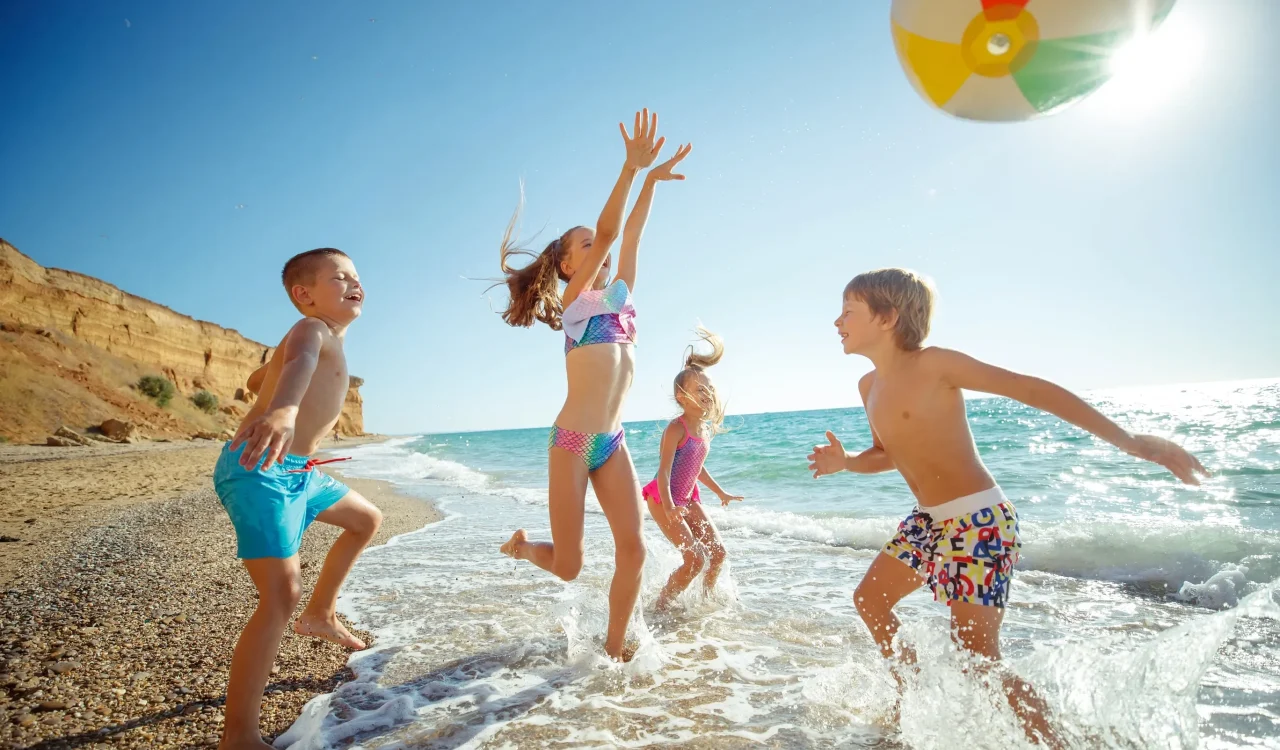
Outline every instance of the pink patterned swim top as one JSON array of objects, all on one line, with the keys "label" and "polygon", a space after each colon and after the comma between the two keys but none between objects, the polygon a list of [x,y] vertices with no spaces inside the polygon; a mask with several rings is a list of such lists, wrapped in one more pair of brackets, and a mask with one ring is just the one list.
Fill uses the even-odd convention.
[{"label": "pink patterned swim top", "polygon": [[[691,503],[700,503],[700,495],[697,484],[698,479],[709,451],[709,441],[697,436],[688,426],[683,417],[678,420],[685,426],[686,436],[677,447],[673,460],[670,479],[670,488],[673,504],[681,506]],[[643,490],[644,497],[661,505],[661,497],[657,486],[658,478],[654,478]]]},{"label": "pink patterned swim top", "polygon": [[625,281],[618,279],[603,289],[592,289],[584,291],[565,309],[561,317],[563,329],[566,335],[565,354],[579,347],[595,344],[616,343],[634,344],[636,336],[635,318],[636,312],[633,306],[630,291]]}]

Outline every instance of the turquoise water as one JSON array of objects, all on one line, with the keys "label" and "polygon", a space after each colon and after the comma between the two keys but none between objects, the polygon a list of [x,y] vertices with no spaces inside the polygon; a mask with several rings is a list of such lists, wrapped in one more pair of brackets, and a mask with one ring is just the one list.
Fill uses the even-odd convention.
[{"label": "turquoise water", "polygon": [[[725,488],[748,499],[726,511],[710,509],[730,552],[730,568],[714,595],[687,594],[675,619],[654,623],[646,608],[678,559],[649,519],[646,524],[647,561],[642,606],[632,623],[642,648],[632,665],[613,667],[600,654],[612,544],[598,507],[589,501],[587,569],[570,584],[497,555],[497,547],[517,526],[547,537],[545,429],[414,437],[357,449],[348,473],[385,479],[440,503],[448,519],[365,556],[342,599],[344,610],[378,633],[378,648],[352,660],[361,678],[313,704],[281,746],[441,747],[698,745],[804,747],[1020,747],[1025,742],[995,690],[976,685],[946,637],[946,610],[921,592],[903,601],[903,641],[919,652],[921,667],[902,698],[900,724],[891,720],[897,690],[851,605],[851,590],[913,500],[898,475],[809,477],[805,456],[830,428],[852,449],[870,443],[862,409],[733,416],[714,444],[706,466]],[[1071,747],[1280,747],[1280,699],[1280,380],[1096,392],[1088,400],[1129,429],[1174,436],[1216,473],[1201,488],[1184,487],[1160,467],[1139,462],[1053,418],[1004,399],[971,400],[968,407],[978,450],[1023,518],[1024,554],[1012,591],[1003,640],[1008,665],[1043,693]],[[625,425],[642,482],[653,476],[663,421]]]}]

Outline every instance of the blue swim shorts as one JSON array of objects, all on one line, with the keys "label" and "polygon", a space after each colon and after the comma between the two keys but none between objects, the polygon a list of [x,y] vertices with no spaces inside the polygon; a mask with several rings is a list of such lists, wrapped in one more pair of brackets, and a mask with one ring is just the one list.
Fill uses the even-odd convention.
[{"label": "blue swim shorts", "polygon": [[224,445],[215,466],[213,477],[216,492],[234,527],[237,538],[237,557],[241,559],[274,558],[289,558],[297,553],[303,533],[319,514],[343,498],[350,490],[344,484],[308,465],[308,458],[290,454],[280,463],[254,471],[244,469],[238,462],[244,445],[232,453],[228,444]]}]

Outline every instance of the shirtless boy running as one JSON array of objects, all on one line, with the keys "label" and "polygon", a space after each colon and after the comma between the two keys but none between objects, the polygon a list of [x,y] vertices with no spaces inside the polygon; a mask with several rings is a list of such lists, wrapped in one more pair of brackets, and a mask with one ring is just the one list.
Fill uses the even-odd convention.
[{"label": "shirtless boy running", "polygon": [[[1017,512],[980,459],[968,426],[962,389],[1004,396],[1052,414],[1095,435],[1134,456],[1163,465],[1185,483],[1198,484],[1195,473],[1208,474],[1198,460],[1174,443],[1156,436],[1130,434],[1071,393],[1055,384],[988,365],[961,353],[922,344],[929,331],[933,300],[933,287],[914,272],[901,269],[885,269],[857,275],[844,290],[842,314],[834,321],[846,354],[859,354],[871,360],[875,368],[858,383],[874,444],[860,453],[849,454],[835,435],[827,431],[828,445],[816,446],[809,458],[814,477],[840,472],[875,473],[898,469],[916,498],[916,506],[872,564],[853,595],[857,609],[886,658],[894,655],[892,642],[901,624],[892,609],[901,599],[924,584],[950,607],[952,634],[961,647],[992,660],[1000,659],[998,637],[1020,543]],[[1031,739],[1054,742],[1041,701],[1022,682],[1005,680],[1010,702]]]},{"label": "shirtless boy running", "polygon": [[338,420],[350,383],[342,344],[348,326],[361,314],[364,292],[351,259],[338,249],[324,248],[298,254],[286,263],[281,277],[291,300],[304,317],[285,335],[270,362],[250,377],[249,387],[261,395],[220,455],[213,474],[216,491],[236,530],[238,553],[259,593],[258,606],[237,641],[230,669],[222,750],[271,747],[260,738],[259,725],[262,696],[286,626],[302,596],[298,550],[304,530],[315,519],[344,529],[328,553],[311,598],[292,628],[297,632],[358,650],[366,646],[336,619],[336,600],[341,585],[382,521],[381,513],[367,499],[316,469],[312,455]]}]

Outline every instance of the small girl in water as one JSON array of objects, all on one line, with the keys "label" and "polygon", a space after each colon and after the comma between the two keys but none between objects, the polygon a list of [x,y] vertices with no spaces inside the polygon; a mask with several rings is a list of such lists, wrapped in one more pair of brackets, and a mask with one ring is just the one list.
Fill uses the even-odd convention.
[{"label": "small girl in water", "polygon": [[[634,374],[635,313],[631,293],[635,286],[638,247],[658,182],[685,178],[671,171],[692,149],[682,145],[671,159],[650,170],[624,228],[621,220],[635,177],[655,161],[666,139],[656,138],[657,116],[645,111],[636,114],[632,135],[620,124],[626,148],[625,164],[594,229],[577,226],[552,242],[538,255],[512,247],[511,238],[519,212],[509,225],[501,249],[501,261],[511,299],[502,319],[510,325],[528,327],[537,320],[566,333],[565,351],[568,386],[566,400],[549,435],[549,507],[552,542],[531,542],[521,528],[500,548],[505,555],[528,561],[568,582],[577,577],[584,563],[584,507],[587,482],[591,482],[615,539],[615,572],[609,594],[609,621],[604,650],[614,659],[627,660],[632,655],[624,649],[626,629],[639,594],[645,555],[639,485],[621,426],[622,408]],[[616,278],[609,284],[610,250],[621,234],[621,243]],[[535,258],[520,270],[509,266],[510,255],[522,253]],[[562,295],[559,282],[567,283]]]},{"label": "small girl in water", "polygon": [[701,506],[698,485],[699,480],[718,495],[723,507],[744,497],[726,494],[704,467],[712,436],[719,431],[723,418],[723,406],[706,371],[721,360],[724,348],[719,336],[699,327],[698,336],[712,347],[710,354],[699,354],[690,346],[683,368],[674,380],[675,400],[684,413],[669,423],[662,437],[658,475],[643,490],[650,512],[661,530],[683,556],[682,564],[671,574],[656,603],[656,609],[662,613],[689,586],[704,566],[703,549],[709,559],[703,586],[708,593],[714,589],[726,552],[714,525]]}]

